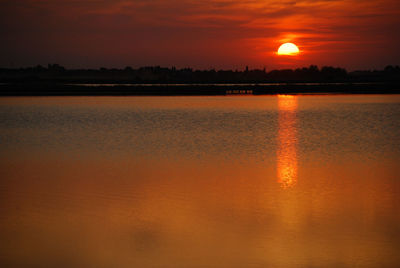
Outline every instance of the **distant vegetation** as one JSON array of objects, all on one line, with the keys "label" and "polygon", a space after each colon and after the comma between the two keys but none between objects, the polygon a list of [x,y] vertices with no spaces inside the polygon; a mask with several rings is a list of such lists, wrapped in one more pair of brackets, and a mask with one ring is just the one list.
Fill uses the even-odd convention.
[{"label": "distant vegetation", "polygon": [[27,68],[13,69],[0,68],[0,83],[39,83],[43,82],[58,83],[114,83],[118,84],[127,83],[139,84],[144,83],[158,83],[162,84],[181,83],[272,83],[282,82],[285,83],[320,82],[332,83],[339,82],[393,82],[398,83],[400,80],[400,66],[388,66],[382,70],[364,71],[355,71],[349,72],[342,68],[333,67],[327,66],[320,68],[314,65],[307,67],[295,69],[273,70],[269,71],[256,69],[251,70],[247,68],[241,71],[235,70],[194,70],[190,68],[178,69],[174,67],[170,68],[166,68],[158,66],[148,67],[143,67],[136,69],[129,67],[122,69],[109,69],[105,68],[95,69],[67,69],[57,64],[49,64],[47,67],[39,66]]}]

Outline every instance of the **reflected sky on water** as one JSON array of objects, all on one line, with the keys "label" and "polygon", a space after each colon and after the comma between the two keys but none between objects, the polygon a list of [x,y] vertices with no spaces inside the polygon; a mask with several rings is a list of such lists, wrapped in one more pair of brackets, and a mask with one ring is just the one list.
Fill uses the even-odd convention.
[{"label": "reflected sky on water", "polygon": [[400,155],[400,97],[379,95],[283,96],[261,97],[134,97],[124,98],[102,97],[0,98],[0,247],[2,267],[34,267],[46,265],[61,267],[397,267],[400,263],[399,253]]}]

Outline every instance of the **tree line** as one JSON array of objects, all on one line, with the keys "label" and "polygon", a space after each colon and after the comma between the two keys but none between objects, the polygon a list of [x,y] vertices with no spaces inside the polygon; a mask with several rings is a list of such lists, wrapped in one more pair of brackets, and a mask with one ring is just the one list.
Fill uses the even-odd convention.
[{"label": "tree line", "polygon": [[381,70],[354,71],[350,72],[343,68],[328,66],[319,67],[315,65],[307,67],[292,69],[273,70],[269,71],[265,69],[250,69],[247,67],[243,70],[217,70],[213,69],[205,70],[195,70],[191,68],[183,68],[179,69],[174,67],[169,68],[165,67],[155,66],[142,67],[135,69],[129,66],[122,69],[110,68],[88,69],[68,69],[58,64],[50,64],[46,67],[39,65],[34,67],[20,68],[0,68],[0,83],[46,82],[73,83],[187,83],[272,83],[331,82],[400,82],[400,67],[390,65]]}]

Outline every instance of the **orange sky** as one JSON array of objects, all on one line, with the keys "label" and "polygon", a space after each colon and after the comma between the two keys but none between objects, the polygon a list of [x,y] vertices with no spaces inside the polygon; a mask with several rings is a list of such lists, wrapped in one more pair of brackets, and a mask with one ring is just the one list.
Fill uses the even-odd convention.
[{"label": "orange sky", "polygon": [[[68,67],[96,68],[101,66],[114,67],[153,65],[201,68],[243,69],[247,65],[252,68],[290,68],[312,64],[340,66],[350,69],[364,69],[383,68],[386,64],[400,64],[400,0],[301,0],[295,1],[259,0],[93,0],[0,0],[0,46],[1,52],[0,67],[14,67],[53,63],[58,63]],[[282,42],[291,41],[298,45],[302,53],[297,57],[278,57],[274,53]]]}]

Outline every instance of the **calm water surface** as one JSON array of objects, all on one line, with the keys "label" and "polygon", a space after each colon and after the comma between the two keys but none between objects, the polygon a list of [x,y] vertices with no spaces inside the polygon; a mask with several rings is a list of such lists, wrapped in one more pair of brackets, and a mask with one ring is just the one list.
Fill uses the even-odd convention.
[{"label": "calm water surface", "polygon": [[395,95],[328,95],[324,96],[211,97],[100,97],[0,98],[0,267],[273,267],[400,267],[400,95]]}]

